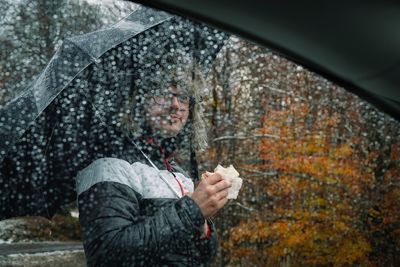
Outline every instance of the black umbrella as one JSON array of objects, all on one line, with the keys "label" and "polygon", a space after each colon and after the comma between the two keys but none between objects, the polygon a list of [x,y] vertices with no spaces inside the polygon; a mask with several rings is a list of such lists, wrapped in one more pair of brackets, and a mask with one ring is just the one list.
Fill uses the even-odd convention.
[{"label": "black umbrella", "polygon": [[158,68],[165,53],[178,54],[177,64],[182,64],[189,58],[195,58],[203,72],[209,68],[213,58],[224,43],[226,35],[199,23],[194,23],[182,18],[148,8],[141,7],[110,28],[67,39],[56,53],[40,76],[19,96],[1,108],[0,113],[0,208],[0,220],[14,216],[35,215],[51,217],[60,206],[75,200],[76,196],[74,178],[78,171],[98,157],[128,155],[135,147],[127,136],[121,130],[120,122],[125,116],[123,108],[129,99],[133,86],[138,83],[145,88],[160,84],[165,76]]}]

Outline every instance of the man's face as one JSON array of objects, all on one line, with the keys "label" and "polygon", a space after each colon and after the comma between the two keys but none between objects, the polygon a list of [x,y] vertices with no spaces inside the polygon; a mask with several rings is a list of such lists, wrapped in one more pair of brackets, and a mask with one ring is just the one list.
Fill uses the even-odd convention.
[{"label": "man's face", "polygon": [[189,115],[189,97],[179,92],[176,86],[172,85],[163,91],[154,94],[147,97],[145,107],[147,120],[154,133],[164,137],[172,137],[177,135],[182,130],[186,123]]}]

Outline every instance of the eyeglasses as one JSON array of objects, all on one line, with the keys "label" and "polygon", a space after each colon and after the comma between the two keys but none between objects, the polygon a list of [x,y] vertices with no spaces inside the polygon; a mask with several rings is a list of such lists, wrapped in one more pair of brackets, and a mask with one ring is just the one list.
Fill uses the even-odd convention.
[{"label": "eyeglasses", "polygon": [[152,97],[156,104],[166,106],[171,104],[171,101],[173,97],[176,97],[180,105],[189,105],[191,98],[189,95],[183,94],[178,94],[170,92],[158,92],[152,95]]}]

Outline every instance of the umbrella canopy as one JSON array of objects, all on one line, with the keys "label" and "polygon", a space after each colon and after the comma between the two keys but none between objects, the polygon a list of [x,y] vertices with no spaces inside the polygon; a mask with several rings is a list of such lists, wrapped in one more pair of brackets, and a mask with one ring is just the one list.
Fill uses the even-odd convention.
[{"label": "umbrella canopy", "polygon": [[[74,201],[76,197],[74,179],[78,171],[98,157],[113,156],[121,156],[135,149],[121,129],[121,121],[125,116],[125,105],[129,103],[133,88],[139,87],[145,90],[152,90],[154,86],[159,86],[169,76],[163,72],[166,64],[173,67],[198,61],[202,74],[208,69],[214,57],[228,36],[199,23],[193,23],[181,18],[149,8],[141,7],[110,28],[66,39],[39,77],[19,96],[0,109],[0,137],[2,141],[0,145],[0,220],[14,216],[35,215],[51,217],[61,205]],[[170,59],[175,62],[164,62],[164,54],[171,54]]]},{"label": "umbrella canopy", "polygon": [[134,0],[137,2],[148,5],[196,19],[210,24],[271,48],[285,55],[290,59],[324,76],[363,98],[400,121],[400,49],[400,36],[399,32],[400,22],[400,2],[371,0],[365,1],[337,1],[331,2],[317,1],[213,1],[195,0],[191,1],[177,0]]}]

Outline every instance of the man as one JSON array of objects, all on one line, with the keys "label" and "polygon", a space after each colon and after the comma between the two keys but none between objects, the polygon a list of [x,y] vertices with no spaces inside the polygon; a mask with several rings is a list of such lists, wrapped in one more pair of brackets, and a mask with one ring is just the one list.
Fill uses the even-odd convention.
[{"label": "man", "polygon": [[[172,159],[176,147],[182,139],[191,137],[195,128],[199,102],[190,91],[196,88],[189,78],[189,84],[181,81],[187,80],[188,75],[177,75],[177,71],[163,74],[160,80],[168,81],[162,85],[159,81],[155,87],[143,83],[144,79],[135,85],[145,89],[145,93],[135,96],[134,109],[130,115],[136,117],[130,122],[140,122],[142,130],[135,140],[140,148],[125,157],[118,158],[112,157],[100,158],[81,171],[76,178],[77,183],[78,201],[83,242],[88,266],[203,266],[208,264],[215,255],[217,248],[216,232],[210,217],[217,213],[227,202],[228,188],[232,185],[217,174],[212,174],[200,182],[195,190],[191,179]],[[178,71],[181,64],[173,66]]]}]

